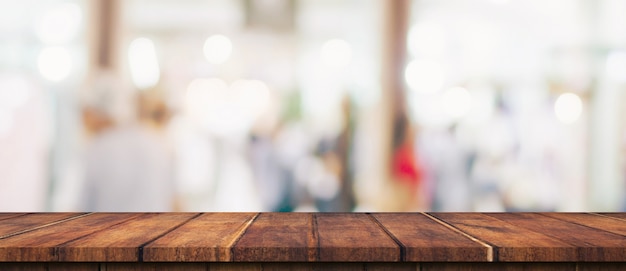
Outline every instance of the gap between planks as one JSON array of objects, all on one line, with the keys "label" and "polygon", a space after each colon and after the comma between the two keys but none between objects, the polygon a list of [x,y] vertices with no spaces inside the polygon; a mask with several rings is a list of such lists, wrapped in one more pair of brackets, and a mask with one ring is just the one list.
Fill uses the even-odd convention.
[{"label": "gap between planks", "polygon": [[0,239],[3,239],[21,234],[29,232],[46,227],[51,226],[65,222],[76,219],[88,216],[94,213],[84,213],[79,215],[67,218],[52,222],[42,225],[22,230],[4,235],[0,236]]},{"label": "gap between planks", "polygon": [[494,256],[497,252],[497,248],[488,244],[485,242],[481,240],[466,233],[450,224],[446,223],[446,222],[427,213],[423,212],[420,213],[440,224],[466,237],[471,240],[480,244],[483,246],[488,248],[487,257],[487,261],[490,262],[494,262]]},{"label": "gap between planks", "polygon": [[162,233],[150,240],[142,244],[138,247],[138,252],[137,256],[138,262],[143,262],[143,251],[144,247],[158,239],[171,232],[177,229],[183,225],[186,224],[192,220],[202,215],[204,213],[197,213],[197,214],[188,219],[182,223],[181,223]]},{"label": "gap between planks", "polygon": [[[234,248],[243,236],[252,223],[259,217],[260,213],[256,213],[253,217],[242,226],[238,229],[236,237],[232,241],[228,243],[226,247],[230,250],[229,257],[229,262],[232,262],[234,259]],[[218,254],[218,260],[222,256]],[[218,252],[219,254],[219,249]]]},{"label": "gap between planks", "polygon": [[406,258],[406,246],[392,233],[375,217],[370,213],[366,213],[372,221],[380,227],[400,248],[400,262],[404,262]]}]

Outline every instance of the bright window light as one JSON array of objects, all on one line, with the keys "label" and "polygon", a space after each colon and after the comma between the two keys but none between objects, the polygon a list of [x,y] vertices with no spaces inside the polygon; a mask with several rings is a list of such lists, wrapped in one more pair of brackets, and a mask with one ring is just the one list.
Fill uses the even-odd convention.
[{"label": "bright window light", "polygon": [[63,47],[49,47],[43,49],[40,53],[38,57],[38,67],[39,71],[44,78],[50,81],[57,82],[61,81],[65,79],[70,75],[72,68],[72,58],[69,51]]},{"label": "bright window light", "polygon": [[130,45],[128,54],[129,58],[129,62],[131,77],[132,81],[137,88],[142,89],[146,89],[154,86],[158,83],[160,76],[160,68],[158,62],[154,44],[151,39],[143,38],[136,38]]},{"label": "bright window light", "polygon": [[431,93],[439,91],[443,87],[445,78],[443,68],[440,63],[434,61],[422,60],[414,60],[408,64],[405,70],[405,80],[409,87],[413,90],[424,93]]},{"label": "bright window light", "polygon": [[554,111],[556,116],[559,121],[566,124],[570,124],[576,122],[579,118],[582,112],[582,101],[579,96],[573,93],[564,93],[559,96],[556,101],[554,105]]},{"label": "bright window light", "polygon": [[44,44],[57,45],[66,43],[72,40],[78,33],[81,25],[82,15],[80,7],[72,3],[65,3],[46,11],[36,25],[36,34]]},{"label": "bright window light", "polygon": [[221,64],[226,62],[229,58],[232,52],[232,44],[231,40],[227,37],[222,35],[214,35],[206,39],[203,47],[203,51],[206,58],[210,63],[215,64]]}]

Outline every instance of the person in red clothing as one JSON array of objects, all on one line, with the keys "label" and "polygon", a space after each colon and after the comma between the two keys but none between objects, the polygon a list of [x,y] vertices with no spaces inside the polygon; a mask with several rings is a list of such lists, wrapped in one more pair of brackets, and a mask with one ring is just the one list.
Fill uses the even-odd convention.
[{"label": "person in red clothing", "polygon": [[421,196],[420,191],[423,178],[423,170],[421,167],[416,155],[414,142],[415,136],[415,132],[405,113],[401,111],[395,117],[393,129],[393,145],[391,161],[391,168],[390,172],[393,179],[404,191],[399,191],[406,199],[403,207],[403,211],[413,211],[423,209],[425,205]]}]

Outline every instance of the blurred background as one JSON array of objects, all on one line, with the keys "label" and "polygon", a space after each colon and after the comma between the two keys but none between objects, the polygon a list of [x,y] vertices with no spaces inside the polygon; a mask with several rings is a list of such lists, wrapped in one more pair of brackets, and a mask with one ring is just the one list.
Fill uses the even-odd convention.
[{"label": "blurred background", "polygon": [[626,82],[626,1],[617,0],[419,0],[370,1],[354,0],[30,0],[18,1],[0,0],[0,211],[590,211],[626,211],[626,141],[624,113]]}]

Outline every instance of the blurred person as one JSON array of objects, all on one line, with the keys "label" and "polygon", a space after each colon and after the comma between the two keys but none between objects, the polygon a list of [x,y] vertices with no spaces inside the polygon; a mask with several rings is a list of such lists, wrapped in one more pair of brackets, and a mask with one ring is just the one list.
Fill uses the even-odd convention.
[{"label": "blurred person", "polygon": [[329,212],[348,212],[354,210],[356,203],[353,187],[354,179],[353,152],[354,130],[355,122],[352,102],[349,96],[345,95],[343,99],[342,104],[342,116],[344,124],[339,134],[333,138],[321,141],[316,152],[324,167],[326,174],[324,174],[326,181],[317,181],[324,186],[321,191],[332,191],[325,197],[317,197],[316,205],[320,211]]},{"label": "blurred person", "polygon": [[469,172],[471,168],[471,160],[472,154],[463,148],[456,139],[457,124],[453,124],[447,129],[442,129],[439,131],[425,132],[421,134],[419,146],[422,161],[427,169],[423,180],[433,184],[434,192],[431,210],[447,212],[452,211],[460,212],[463,211],[471,211],[471,201],[469,177]]},{"label": "blurred person", "polygon": [[392,146],[391,167],[390,172],[396,192],[395,202],[391,208],[403,211],[414,211],[426,208],[426,199],[424,191],[422,191],[422,186],[424,173],[421,164],[418,160],[417,150],[415,147],[416,132],[408,117],[404,108],[399,108],[395,114],[392,133],[393,137]]},{"label": "blurred person", "polygon": [[173,155],[164,129],[170,116],[169,111],[161,91],[157,89],[141,91],[136,97],[137,121],[126,124],[114,123],[112,119],[103,122],[111,124],[107,127],[103,127],[86,148],[84,156],[84,187],[82,195],[82,209],[87,211],[142,212],[171,211],[175,210],[175,187],[173,179]]}]

